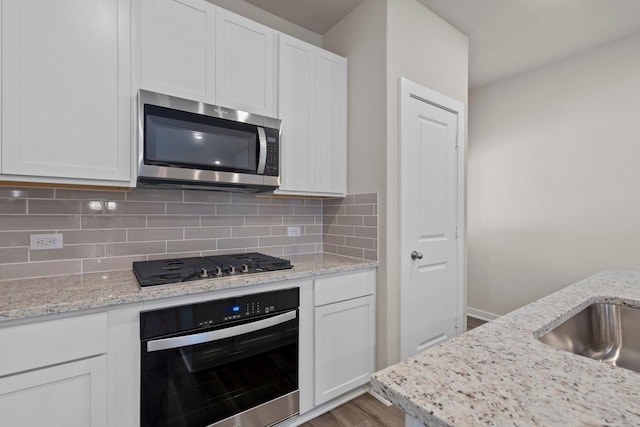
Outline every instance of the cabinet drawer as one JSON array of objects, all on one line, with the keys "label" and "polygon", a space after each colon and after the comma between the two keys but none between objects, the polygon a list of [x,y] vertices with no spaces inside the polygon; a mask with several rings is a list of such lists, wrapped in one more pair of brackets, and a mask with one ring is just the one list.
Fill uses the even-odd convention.
[{"label": "cabinet drawer", "polygon": [[107,312],[33,323],[29,324],[0,328],[0,342],[3,350],[0,354],[0,377],[23,371],[29,370],[105,353],[107,349]]},{"label": "cabinet drawer", "polygon": [[327,304],[346,300],[374,294],[376,283],[376,274],[374,270],[316,279],[314,289],[314,296],[315,306],[319,306]]}]

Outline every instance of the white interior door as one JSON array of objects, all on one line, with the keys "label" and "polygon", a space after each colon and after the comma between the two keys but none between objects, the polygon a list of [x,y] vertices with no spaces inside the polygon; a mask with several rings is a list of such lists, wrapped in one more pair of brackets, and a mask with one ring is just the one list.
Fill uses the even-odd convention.
[{"label": "white interior door", "polygon": [[463,169],[461,135],[463,106],[456,101],[402,78],[401,83],[400,122],[400,177],[401,183],[400,222],[401,331],[401,357],[406,358],[457,335],[462,329],[463,300],[462,238],[463,198],[461,173]]}]

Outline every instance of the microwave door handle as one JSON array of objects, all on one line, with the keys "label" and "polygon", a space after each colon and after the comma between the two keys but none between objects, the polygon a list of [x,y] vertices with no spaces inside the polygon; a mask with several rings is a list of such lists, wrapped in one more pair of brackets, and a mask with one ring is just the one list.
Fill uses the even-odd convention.
[{"label": "microwave door handle", "polygon": [[267,152],[267,143],[265,131],[261,126],[257,128],[259,140],[259,159],[257,171],[257,175],[263,175],[266,164]]},{"label": "microwave door handle", "polygon": [[147,342],[147,352],[152,352],[183,347],[215,341],[233,337],[271,327],[295,319],[297,316],[296,310],[292,311],[265,319],[223,329],[201,333],[175,337],[154,340]]}]

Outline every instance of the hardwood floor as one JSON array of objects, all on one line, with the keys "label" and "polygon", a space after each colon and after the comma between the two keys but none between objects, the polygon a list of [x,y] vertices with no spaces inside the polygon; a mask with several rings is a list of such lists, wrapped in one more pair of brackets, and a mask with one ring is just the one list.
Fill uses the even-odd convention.
[{"label": "hardwood floor", "polygon": [[[370,393],[366,393],[334,409],[299,426],[300,427],[403,427],[405,424],[404,414],[394,406],[387,406],[374,397]],[[467,316],[467,330],[473,329],[487,322],[473,317]]]},{"label": "hardwood floor", "polygon": [[467,330],[471,330],[488,322],[487,321],[476,318],[469,316],[467,316]]},{"label": "hardwood floor", "polygon": [[403,413],[394,406],[387,406],[370,394],[366,393],[306,423],[300,425],[300,427],[403,427],[405,418]]}]

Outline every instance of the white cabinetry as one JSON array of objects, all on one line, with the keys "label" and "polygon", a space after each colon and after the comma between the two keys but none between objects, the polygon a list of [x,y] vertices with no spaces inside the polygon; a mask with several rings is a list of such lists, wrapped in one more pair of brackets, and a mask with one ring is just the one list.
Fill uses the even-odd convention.
[{"label": "white cabinetry", "polygon": [[4,349],[0,354],[0,412],[3,426],[12,427],[47,425],[71,427],[107,427],[107,313],[99,313],[81,316],[0,328],[0,340]]},{"label": "white cabinetry", "polygon": [[1,180],[12,180],[127,186],[131,184],[131,151],[130,18],[130,0],[65,0],[52,2],[47,0],[2,0],[2,149]]},{"label": "white cabinetry", "polygon": [[346,113],[347,91],[347,59],[281,33],[279,44],[279,116],[283,120],[282,137],[282,147],[281,186],[277,193],[328,196],[344,196],[346,192],[347,140],[347,120]]},{"label": "white cabinetry", "polygon": [[142,11],[142,71],[143,87],[148,90],[184,98],[210,103],[215,103],[215,22],[216,6],[201,0],[144,0]]},{"label": "white cabinetry", "polygon": [[273,117],[276,109],[275,90],[276,73],[275,66],[275,31],[267,27],[201,0],[144,0],[142,10],[142,87],[148,90]]},{"label": "white cabinetry", "polygon": [[216,103],[223,106],[272,117],[276,116],[275,87],[276,76],[275,67],[275,44],[276,32],[272,29],[223,9],[218,9],[216,21]]},{"label": "white cabinetry", "polygon": [[314,286],[315,340],[314,346],[315,358],[315,404],[319,405],[367,383],[374,369],[375,333],[375,271],[362,272],[317,279]]}]

